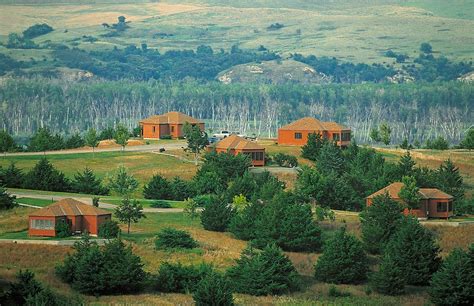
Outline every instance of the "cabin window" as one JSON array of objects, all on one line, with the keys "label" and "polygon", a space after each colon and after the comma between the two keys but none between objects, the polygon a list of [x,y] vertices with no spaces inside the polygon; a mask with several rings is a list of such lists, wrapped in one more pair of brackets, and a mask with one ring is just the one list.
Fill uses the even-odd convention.
[{"label": "cabin window", "polygon": [[157,132],[156,131],[156,127],[154,125],[153,127],[153,133]]},{"label": "cabin window", "polygon": [[54,222],[51,220],[50,220],[35,219],[31,220],[31,228],[34,229],[50,230],[54,230]]},{"label": "cabin window", "polygon": [[249,153],[244,153],[247,154],[251,157],[252,160],[256,161],[260,161],[264,160],[264,153],[262,152],[253,152]]},{"label": "cabin window", "polygon": [[437,212],[447,212],[447,203],[443,202],[437,202]]},{"label": "cabin window", "polygon": [[171,126],[171,133],[175,132],[174,131],[174,126]]},{"label": "cabin window", "polygon": [[295,133],[294,135],[295,139],[302,139],[302,133]]},{"label": "cabin window", "polygon": [[343,132],[341,136],[342,141],[350,141],[351,137],[351,133],[349,132]]},{"label": "cabin window", "polygon": [[340,135],[336,133],[337,134],[333,134],[333,140],[335,141],[339,141],[340,139],[339,140],[340,136],[339,138]]}]

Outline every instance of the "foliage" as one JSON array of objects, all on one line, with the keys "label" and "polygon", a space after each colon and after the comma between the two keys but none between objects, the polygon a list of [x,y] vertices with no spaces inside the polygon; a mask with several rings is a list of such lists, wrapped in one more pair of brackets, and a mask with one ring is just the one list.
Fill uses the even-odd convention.
[{"label": "foliage", "polygon": [[179,177],[175,177],[169,182],[171,193],[172,200],[181,201],[185,200],[194,196],[195,194],[194,186],[191,181],[186,181],[182,179]]},{"label": "foliage", "polygon": [[169,182],[164,178],[157,174],[152,177],[152,178],[148,184],[144,186],[143,193],[144,197],[147,199],[162,199],[164,200],[173,198],[172,197],[171,190]]},{"label": "foliage", "polygon": [[258,233],[256,228],[257,224],[262,216],[264,205],[258,201],[257,201],[246,204],[241,211],[237,208],[237,212],[232,218],[229,225],[229,231],[235,236],[239,239],[246,240],[251,240],[259,237]]},{"label": "foliage", "polygon": [[317,205],[315,208],[315,212],[316,218],[318,221],[323,221],[327,219],[331,221],[335,221],[335,213],[331,209]]},{"label": "foliage", "polygon": [[321,149],[324,144],[327,140],[323,140],[321,134],[319,133],[310,133],[308,136],[307,143],[302,147],[301,152],[301,156],[310,160],[315,161],[316,161],[319,155]]},{"label": "foliage", "polygon": [[92,205],[95,207],[99,207],[99,205],[100,197],[93,197],[92,200]]},{"label": "foliage", "polygon": [[278,153],[273,156],[273,159],[279,166],[284,167],[289,167],[289,168],[298,166],[298,162],[296,157],[292,155],[282,153]]},{"label": "foliage", "polygon": [[34,49],[38,48],[38,45],[36,44],[31,40],[27,38],[16,33],[9,33],[8,38],[6,46],[7,48],[18,49]]},{"label": "foliage", "polygon": [[212,197],[212,199],[209,203],[205,205],[201,213],[201,223],[206,230],[224,232],[227,228],[235,212],[232,205],[228,204],[217,197]]},{"label": "foliage", "polygon": [[469,128],[469,129],[459,145],[460,148],[467,149],[471,150],[474,149],[474,127]]},{"label": "foliage", "polygon": [[451,159],[448,159],[441,164],[438,169],[436,173],[436,187],[445,192],[453,196],[456,202],[462,200],[464,196],[465,189],[463,179],[459,171],[459,168],[455,166]]},{"label": "foliage", "polygon": [[419,208],[421,197],[415,178],[410,176],[403,176],[402,181],[403,185],[398,195],[407,205],[410,209],[415,209]]},{"label": "foliage", "polygon": [[23,36],[28,39],[32,39],[37,37],[43,35],[47,34],[53,31],[52,27],[45,23],[41,24],[36,24],[32,26],[31,26],[24,31],[23,32]]},{"label": "foliage", "polygon": [[61,219],[62,220],[58,220],[55,224],[55,227],[56,237],[61,238],[63,238],[71,236],[71,228],[67,220]]},{"label": "foliage", "polygon": [[94,129],[92,128],[87,131],[87,132],[84,139],[86,145],[92,147],[92,148],[94,152],[95,148],[99,145],[99,136],[97,135],[97,131]]},{"label": "foliage", "polygon": [[8,210],[13,208],[17,206],[16,200],[16,196],[12,195],[10,195],[4,187],[0,184],[0,211],[3,210]]},{"label": "foliage", "polygon": [[197,165],[199,153],[209,144],[208,139],[207,133],[205,131],[201,131],[200,127],[197,125],[192,125],[186,122],[183,128],[183,133],[187,141],[187,150],[191,151],[195,156],[195,164]]},{"label": "foliage", "polygon": [[344,157],[340,148],[335,145],[337,144],[326,142],[321,148],[319,156],[316,160],[317,168],[320,172],[327,175],[331,173],[331,172],[335,173],[340,174],[344,171],[346,166]]},{"label": "foliage", "polygon": [[443,150],[448,150],[449,148],[449,144],[445,138],[441,136],[440,136],[433,140],[433,141],[429,139],[426,142],[425,147],[426,149]]},{"label": "foliage", "polygon": [[8,301],[15,305],[25,305],[30,297],[33,297],[38,294],[43,290],[44,290],[41,284],[36,279],[34,273],[28,270],[20,270],[16,275],[18,282],[10,284],[10,289],[8,294],[7,292],[7,298],[5,302]]},{"label": "foliage", "polygon": [[72,287],[82,293],[95,295],[120,293],[123,294],[136,292],[140,290],[145,279],[145,274],[140,257],[134,255],[130,246],[127,247],[120,239],[111,240],[102,249],[86,236],[83,240],[74,245],[75,252],[67,256],[62,264],[56,267],[56,274],[65,282],[71,284]]},{"label": "foliage", "polygon": [[59,150],[65,148],[64,139],[58,134],[53,135],[48,128],[39,128],[31,138],[28,146],[28,150],[33,152],[38,151]]},{"label": "foliage", "polygon": [[0,130],[0,153],[9,152],[14,151],[16,148],[16,144],[14,140],[10,134],[8,132],[4,130]]},{"label": "foliage", "polygon": [[458,215],[474,214],[474,198],[469,198],[471,199],[464,199],[456,202],[455,209],[455,213]]},{"label": "foliage", "polygon": [[79,133],[74,133],[71,137],[67,138],[64,144],[64,148],[66,149],[79,148],[84,146],[85,145],[85,141],[84,140]]},{"label": "foliage", "polygon": [[136,200],[131,200],[127,198],[124,198],[121,204],[116,207],[115,212],[116,217],[118,218],[120,222],[127,224],[127,233],[130,233],[130,226],[132,222],[136,223],[142,218],[146,218],[143,212],[143,208],[141,204]]},{"label": "foliage", "polygon": [[168,292],[183,293],[194,292],[196,287],[200,280],[210,273],[214,273],[211,266],[203,263],[197,266],[184,266],[180,263],[174,264],[167,262],[165,262],[160,265],[158,273],[155,280],[155,288],[161,292]]},{"label": "foliage", "polygon": [[117,238],[120,233],[120,229],[118,224],[116,221],[112,220],[107,220],[99,225],[98,232],[98,236],[101,238],[109,239],[113,238]]},{"label": "foliage", "polygon": [[115,134],[115,131],[113,127],[107,127],[107,128],[101,131],[98,138],[100,140],[106,140],[113,139]]},{"label": "foliage", "polygon": [[370,280],[371,287],[377,292],[382,294],[391,295],[399,295],[405,293],[405,287],[406,281],[403,274],[403,270],[397,263],[398,258],[393,257],[392,253],[385,253],[380,264],[379,270],[373,273]]},{"label": "foliage", "polygon": [[432,53],[432,47],[429,43],[425,42],[423,42],[420,46],[420,51],[424,53]]},{"label": "foliage", "polygon": [[155,242],[155,247],[158,249],[178,249],[176,248],[191,249],[197,247],[198,245],[197,241],[194,240],[188,232],[171,228],[164,228],[158,233],[157,238]]},{"label": "foliage", "polygon": [[74,176],[74,180],[71,182],[73,191],[79,193],[91,194],[96,195],[109,195],[109,189],[102,184],[102,180],[100,178],[96,177],[94,173],[90,168],[86,167],[82,172],[77,172]]},{"label": "foliage", "polygon": [[246,198],[250,198],[258,192],[258,186],[256,181],[254,177],[251,173],[247,171],[244,175],[236,178],[230,182],[228,187],[225,193],[225,197],[226,201],[231,202],[235,196],[242,195],[246,197]]},{"label": "foliage", "polygon": [[390,198],[389,194],[385,194],[374,197],[371,205],[367,206],[365,210],[361,212],[360,217],[362,236],[362,240],[367,251],[373,254],[380,254],[383,250],[388,242],[397,230],[402,220],[402,208],[399,203]]},{"label": "foliage", "polygon": [[232,294],[231,286],[225,278],[220,275],[216,273],[209,273],[202,278],[197,285],[195,290],[193,294],[193,299],[196,305],[197,306],[230,306],[234,305]]},{"label": "foliage", "polygon": [[354,284],[362,282],[366,280],[369,269],[368,263],[368,259],[365,253],[361,242],[351,235],[346,233],[345,228],[341,228],[335,235],[325,246],[322,256],[318,258],[318,260],[315,266],[315,276],[318,280],[331,283],[342,284]]},{"label": "foliage", "polygon": [[373,141],[377,143],[381,141],[381,137],[379,131],[377,127],[373,127],[375,128],[372,128],[369,135],[372,140]]},{"label": "foliage", "polygon": [[185,200],[183,212],[187,215],[192,219],[194,219],[199,216],[200,216],[200,212],[198,210],[199,206],[199,202],[192,198],[187,198],[189,199]]},{"label": "foliage", "polygon": [[172,207],[170,203],[166,201],[160,200],[155,200],[157,201],[153,201],[150,206],[153,208],[170,208]]},{"label": "foliage", "polygon": [[250,204],[247,199],[244,195],[240,194],[233,197],[232,201],[232,205],[236,211],[237,212],[239,213],[243,211],[247,205],[248,206]]},{"label": "foliage", "polygon": [[403,276],[407,284],[412,285],[424,285],[428,284],[433,273],[437,271],[441,260],[439,256],[439,249],[435,242],[435,238],[429,230],[420,225],[416,218],[408,217],[401,223],[399,228],[387,245],[384,252],[390,254],[392,258],[396,259],[396,264],[403,272]]},{"label": "foliage", "polygon": [[3,169],[0,168],[0,178],[2,179],[2,183],[7,187],[14,188],[18,188],[22,187],[24,178],[24,174],[20,168],[16,167],[14,162],[11,162],[9,166],[7,168]]},{"label": "foliage", "polygon": [[133,176],[128,174],[126,168],[123,166],[119,166],[117,170],[111,178],[109,178],[109,184],[108,186],[110,189],[123,197],[128,197],[137,189],[139,184],[137,180]]},{"label": "foliage", "polygon": [[474,298],[473,294],[474,290],[474,245],[471,245],[470,250],[467,252],[461,249],[454,249],[444,261],[438,271],[434,273],[430,285],[429,291],[432,302],[437,305],[472,305],[474,302]]},{"label": "foliage", "polygon": [[391,140],[391,136],[392,130],[387,123],[382,123],[379,128],[380,128],[380,138],[382,142],[386,145],[389,145]]},{"label": "foliage", "polygon": [[128,143],[128,139],[129,141],[130,134],[128,130],[124,125],[120,124],[118,124],[115,131],[114,135],[113,139],[114,137],[115,142],[121,146],[123,152],[125,149],[125,147]]},{"label": "foliage", "polygon": [[226,181],[224,181],[220,178],[218,173],[212,171],[206,172],[198,172],[193,179],[194,187],[197,195],[210,194],[218,194],[222,192],[226,189]]},{"label": "foliage", "polygon": [[236,261],[236,265],[230,268],[227,272],[227,277],[232,281],[232,285],[235,291],[253,295],[271,295],[284,294],[298,289],[300,284],[299,275],[289,259],[284,254],[280,248],[273,244],[266,246],[261,252],[251,248],[245,249],[242,253],[240,258]]},{"label": "foliage", "polygon": [[70,190],[70,183],[63,173],[55,169],[53,165],[45,158],[41,158],[38,162],[26,175],[24,181],[24,186],[29,189],[41,190],[54,191],[66,191]]},{"label": "foliage", "polygon": [[338,290],[336,286],[332,285],[330,287],[328,291],[328,296],[333,297],[347,297],[352,295],[348,292],[343,292],[339,290]]},{"label": "foliage", "polygon": [[397,164],[397,179],[401,179],[405,176],[411,176],[415,175],[415,166],[416,164],[411,155],[409,151],[405,151],[407,152],[402,156]]}]

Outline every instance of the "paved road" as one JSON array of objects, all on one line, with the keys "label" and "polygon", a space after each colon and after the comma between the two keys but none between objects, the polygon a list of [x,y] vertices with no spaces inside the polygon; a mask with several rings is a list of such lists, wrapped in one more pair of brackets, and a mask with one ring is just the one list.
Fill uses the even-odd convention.
[{"label": "paved road", "polygon": [[[64,196],[59,195],[45,194],[37,194],[29,192],[21,192],[17,191],[10,193],[18,197],[16,198],[25,197],[39,199],[46,199],[56,201],[66,198],[71,198],[89,205],[92,205],[92,201],[91,197]],[[184,210],[181,208],[144,208],[143,211],[147,213],[170,213],[181,212]],[[100,208],[109,209],[115,209],[116,205],[100,201],[99,206]],[[25,205],[19,204],[23,206],[34,207],[33,205]]]},{"label": "paved road", "polygon": [[[180,149],[186,146],[185,142],[180,141],[178,142],[165,142],[161,144],[140,145],[132,146],[128,146],[125,148],[125,152],[146,152],[157,151],[162,148],[166,150]],[[8,153],[4,156],[18,156],[41,155],[48,155],[69,154],[92,153],[92,149],[79,148],[81,149],[74,149],[53,151],[39,152],[26,152]],[[121,151],[121,147],[109,147],[105,148],[96,148],[94,152],[117,152]]]}]

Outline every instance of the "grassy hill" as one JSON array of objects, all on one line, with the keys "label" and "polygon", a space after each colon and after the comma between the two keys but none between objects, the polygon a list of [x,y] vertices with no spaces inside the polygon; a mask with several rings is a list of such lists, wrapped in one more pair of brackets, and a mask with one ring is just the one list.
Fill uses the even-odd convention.
[{"label": "grassy hill", "polygon": [[[458,0],[446,2],[437,0],[419,1],[398,1],[382,0],[378,1],[344,0],[335,1],[283,0],[266,1],[194,0],[170,0],[157,2],[145,1],[94,1],[94,5],[84,1],[16,1],[14,6],[10,0],[0,0],[0,39],[5,40],[9,32],[20,32],[32,24],[46,22],[55,28],[55,32],[36,38],[37,42],[51,41],[90,50],[108,48],[146,42],[149,48],[157,48],[161,51],[172,49],[195,48],[202,44],[210,44],[214,49],[222,48],[229,49],[231,45],[238,44],[243,48],[257,48],[261,45],[283,54],[296,53],[332,56],[348,61],[372,63],[393,62],[382,56],[387,49],[393,49],[413,56],[421,42],[427,41],[433,45],[434,50],[457,60],[472,60],[474,52],[474,35],[470,29],[474,28],[474,1],[464,1]],[[119,15],[125,16],[130,23],[130,28],[117,37],[102,37],[110,31],[101,23],[115,23]],[[1,48],[0,52],[9,53],[18,58],[47,58],[50,51],[8,50]],[[282,28],[272,28],[271,24],[282,24]],[[98,41],[90,42],[89,35]]]}]

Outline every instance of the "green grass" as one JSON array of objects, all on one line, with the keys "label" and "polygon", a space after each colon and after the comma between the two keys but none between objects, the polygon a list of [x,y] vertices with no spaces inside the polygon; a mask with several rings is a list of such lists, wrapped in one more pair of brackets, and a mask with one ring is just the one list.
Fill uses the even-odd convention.
[{"label": "green grass", "polygon": [[19,203],[43,207],[47,206],[53,203],[54,203],[54,201],[47,199],[40,199],[24,197],[20,197],[15,200]]},{"label": "green grass", "polygon": [[[185,206],[184,201],[161,200],[158,201],[163,202],[165,202],[169,204],[170,204],[171,208],[184,208]],[[118,205],[121,204],[122,200],[123,199],[111,197],[102,197],[101,200],[102,202],[112,204]],[[139,203],[145,208],[152,208],[152,204],[157,200],[139,199],[138,198]]]}]

